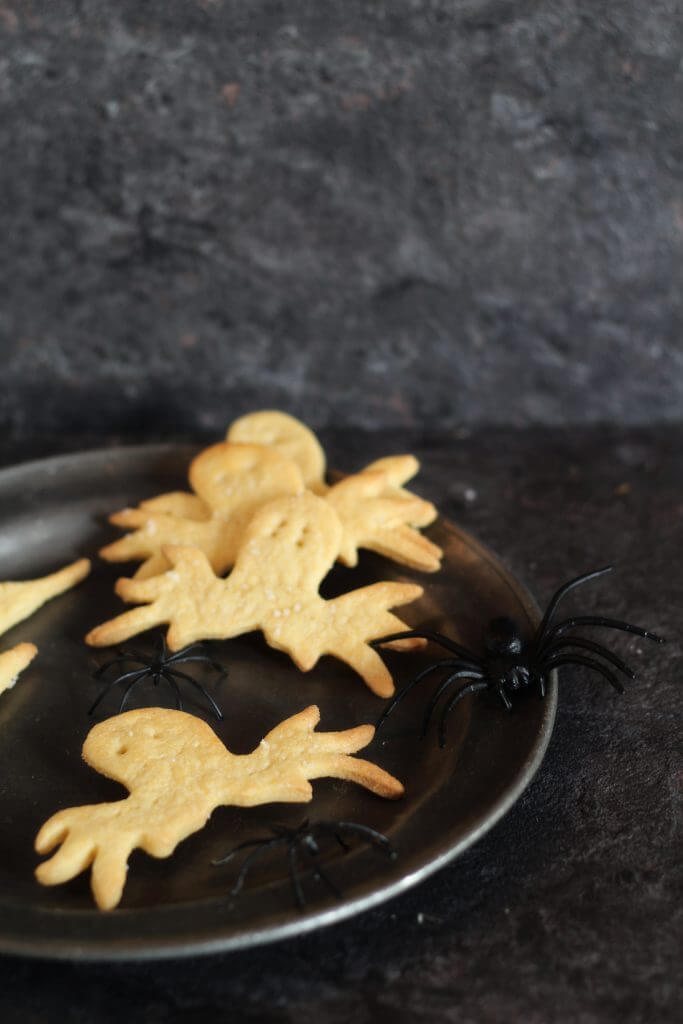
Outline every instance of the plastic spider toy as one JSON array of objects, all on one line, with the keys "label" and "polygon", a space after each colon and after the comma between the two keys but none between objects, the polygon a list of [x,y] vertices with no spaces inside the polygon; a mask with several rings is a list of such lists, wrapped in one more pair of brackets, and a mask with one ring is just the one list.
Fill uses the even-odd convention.
[{"label": "plastic spider toy", "polygon": [[[439,746],[444,747],[447,717],[466,694],[489,690],[496,694],[508,711],[512,709],[512,698],[520,691],[535,687],[540,697],[544,698],[547,677],[552,670],[570,664],[583,666],[601,674],[619,693],[624,693],[624,687],[613,671],[596,658],[602,659],[631,679],[635,679],[635,672],[618,657],[602,645],[586,638],[569,633],[574,627],[595,626],[625,631],[662,644],[664,639],[639,627],[614,619],[591,615],[574,616],[553,624],[553,618],[560,601],[569,591],[612,570],[609,566],[580,576],[564,584],[553,596],[536,631],[530,639],[525,640],[519,624],[511,618],[500,617],[490,620],[484,635],[484,655],[480,656],[439,633],[420,630],[412,630],[387,636],[371,642],[376,647],[397,639],[419,637],[435,642],[453,655],[432,664],[422,671],[397,694],[386,708],[378,723],[378,728],[408,692],[427,676],[442,669],[447,671],[445,678],[439,683],[425,714],[422,731],[424,735],[441,697],[459,680],[470,680],[459,687],[444,706],[439,723]],[[586,651],[597,657],[586,656],[581,651]]]},{"label": "plastic spider toy", "polygon": [[302,869],[301,858],[305,859],[304,870],[313,868],[313,879],[317,882],[322,881],[337,899],[341,898],[340,890],[323,870],[317,858],[321,855],[321,840],[335,839],[346,853],[351,848],[346,839],[357,839],[380,850],[393,860],[397,858],[397,854],[387,837],[372,828],[354,822],[336,821],[309,822],[307,818],[298,826],[294,828],[282,825],[271,825],[272,835],[249,840],[237,846],[225,856],[211,862],[216,866],[226,863],[245,849],[253,848],[244,860],[235,884],[231,891],[231,895],[237,896],[243,888],[247,875],[255,860],[270,850],[279,847],[286,847],[289,873],[294,899],[298,908],[303,910],[306,900],[300,874]]},{"label": "plastic spider toy", "polygon": [[214,699],[196,679],[177,667],[182,664],[193,663],[207,664],[223,676],[225,672],[221,665],[211,659],[204,653],[205,647],[199,643],[188,646],[177,652],[169,654],[163,634],[157,642],[155,655],[145,656],[139,651],[117,650],[117,657],[100,666],[94,674],[94,678],[101,678],[113,666],[130,664],[139,666],[110,679],[88,711],[91,716],[105,696],[117,685],[126,683],[119,707],[119,713],[123,712],[129,697],[136,685],[146,678],[151,678],[156,687],[162,680],[170,686],[175,694],[176,709],[183,710],[179,681],[188,683],[202,694],[219,720],[223,718],[222,712]]}]

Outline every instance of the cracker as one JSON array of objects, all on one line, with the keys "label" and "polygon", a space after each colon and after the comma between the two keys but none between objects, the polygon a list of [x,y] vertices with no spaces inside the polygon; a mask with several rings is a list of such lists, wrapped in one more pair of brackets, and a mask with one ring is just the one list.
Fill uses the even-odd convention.
[{"label": "cracker", "polygon": [[[90,570],[90,560],[80,559],[58,571],[41,578],[25,581],[12,581],[0,583],[0,634],[4,633],[31,615],[48,600],[71,588],[87,576]],[[21,643],[0,655],[0,694],[14,685],[19,675],[30,663],[37,654],[37,649],[33,643]]]},{"label": "cracker", "polygon": [[[367,641],[407,629],[405,624],[387,609],[417,600],[423,589],[412,583],[382,582],[349,592],[328,602],[319,596],[318,587],[337,557],[343,529],[334,509],[323,499],[308,491],[296,496],[277,499],[258,511],[247,529],[232,572],[227,579],[217,578],[206,556],[197,548],[170,546],[163,549],[174,569],[146,580],[120,579],[115,589],[128,602],[145,604],[91,630],[85,641],[94,646],[114,645],[154,626],[169,622],[168,645],[174,651],[199,640],[231,638],[260,628],[270,645],[289,654],[303,672],[313,668],[321,655],[328,653],[352,666],[373,692],[384,698],[393,695],[394,685],[386,665]],[[406,641],[402,646],[421,646],[421,641]]]},{"label": "cracker", "polygon": [[312,798],[311,779],[330,777],[352,781],[381,796],[393,799],[403,795],[402,783],[369,761],[349,756],[370,743],[375,730],[368,724],[340,732],[315,733],[320,716],[317,707],[311,706],[275,727],[251,754],[238,756],[228,751],[210,727],[198,718],[180,711],[157,708],[130,711],[94,726],[83,745],[83,758],[96,771],[123,784],[131,794],[121,801],[63,809],[51,817],[41,828],[34,843],[38,854],[47,854],[59,844],[59,851],[36,868],[36,876],[43,885],[60,885],[92,866],[91,887],[98,908],[112,909],[121,901],[130,853],[138,847],[157,858],[170,857],[179,842],[203,827],[214,809],[223,805],[246,807],[273,802],[309,802]]},{"label": "cracker", "polygon": [[90,570],[90,561],[84,557],[56,572],[41,578],[25,581],[0,583],[0,635],[32,614],[48,600],[64,592],[74,586],[87,576]]},{"label": "cracker", "polygon": [[[413,493],[402,485],[418,473],[420,466],[419,460],[415,456],[407,454],[383,457],[378,459],[364,467],[363,472],[376,472],[383,473],[386,485],[383,494],[396,497],[415,498]],[[411,525],[423,527],[428,525],[435,520],[438,514],[436,507],[431,503],[424,501],[419,518],[411,521]]]},{"label": "cracker", "polygon": [[210,519],[212,514],[211,510],[202,500],[199,496],[185,492],[177,491],[160,495],[140,502],[138,507],[150,512],[157,512],[176,517],[200,521]]},{"label": "cracker", "polygon": [[31,643],[21,643],[0,655],[0,694],[9,689],[15,684],[19,675],[31,662],[37,654],[37,647]]},{"label": "cracker", "polygon": [[324,452],[314,433],[301,422],[291,415],[275,410],[253,412],[243,416],[232,423],[226,435],[227,441],[243,443],[258,444],[279,450],[300,467],[306,486],[316,493],[322,493],[326,490],[325,479],[326,460]]},{"label": "cracker", "polygon": [[[222,576],[233,564],[248,522],[258,506],[276,495],[301,491],[303,483],[292,463],[280,454],[258,446],[241,446],[223,442],[203,451],[190,465],[190,480],[197,494],[193,496],[177,492],[143,502],[138,509],[126,509],[109,517],[112,523],[134,531],[100,551],[103,558],[114,561],[145,559],[134,578],[145,579],[164,571],[170,566],[161,551],[165,545],[176,544],[196,547],[205,554],[216,573]],[[338,556],[342,563],[353,568],[358,562],[358,549],[366,548],[420,571],[434,572],[440,568],[441,549],[413,528],[431,523],[437,514],[433,505],[400,486],[417,472],[419,464],[413,456],[402,455],[383,458],[359,473],[350,476],[326,490],[325,500],[335,508],[343,527]],[[237,463],[245,452],[251,453],[248,470]],[[181,515],[187,509],[191,517]]]},{"label": "cracker", "polygon": [[431,523],[436,515],[436,508],[431,504],[399,486],[417,470],[417,461],[411,456],[396,456],[381,460],[359,473],[347,477],[326,491],[325,499],[336,511],[343,525],[343,532],[339,555],[340,562],[350,567],[357,565],[359,548],[372,550],[397,562],[422,571],[434,572],[439,569],[442,550],[413,527]]},{"label": "cracker", "polygon": [[[367,548],[398,562],[422,571],[434,572],[440,569],[441,549],[411,528],[429,525],[438,515],[433,503],[422,500],[401,485],[416,474],[419,468],[419,461],[412,455],[389,456],[375,461],[360,472],[329,488],[324,484],[325,464],[324,453],[314,433],[293,417],[276,411],[249,413],[233,423],[227,434],[229,440],[251,442],[275,447],[286,454],[301,467],[307,486],[315,492],[328,498],[339,515],[345,530],[339,557],[343,564],[352,567],[357,564],[359,548]],[[377,474],[369,478],[364,474]]]},{"label": "cracker", "polygon": [[[295,494],[303,490],[303,479],[297,466],[280,453],[255,445],[245,445],[222,442],[203,450],[191,463],[188,475],[196,495],[177,492],[146,501],[140,508],[123,510],[110,517],[110,522],[133,531],[101,550],[100,555],[107,561],[145,560],[136,573],[136,579],[148,578],[170,568],[162,550],[167,543],[196,547],[204,553],[219,576],[233,565],[247,525],[257,508],[280,495]],[[187,510],[194,514],[190,519],[184,515]]]}]

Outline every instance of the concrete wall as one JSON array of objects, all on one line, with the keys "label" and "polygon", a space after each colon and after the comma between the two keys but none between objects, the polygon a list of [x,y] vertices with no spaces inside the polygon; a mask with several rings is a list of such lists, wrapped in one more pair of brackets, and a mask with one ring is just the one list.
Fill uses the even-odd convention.
[{"label": "concrete wall", "polygon": [[314,425],[411,426],[652,421],[680,418],[683,405],[683,345],[681,338],[683,19],[677,0],[365,0],[205,0],[170,4],[165,0],[49,0],[16,2],[0,6],[0,366],[0,429],[17,437],[28,430],[211,434],[245,409],[269,405],[287,408]]}]

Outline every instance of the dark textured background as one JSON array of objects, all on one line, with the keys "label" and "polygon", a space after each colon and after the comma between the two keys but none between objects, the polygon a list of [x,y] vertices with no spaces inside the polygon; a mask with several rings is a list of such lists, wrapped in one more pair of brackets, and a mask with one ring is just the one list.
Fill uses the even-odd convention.
[{"label": "dark textured background", "polygon": [[664,631],[671,643],[654,651],[620,640],[639,669],[639,680],[621,701],[578,673],[563,683],[556,728],[542,771],[516,807],[479,845],[417,890],[332,930],[263,950],[175,965],[74,966],[0,959],[0,1019],[7,1024],[256,1021],[308,1024],[433,1021],[463,1024],[677,1024],[683,1017],[680,992],[681,932],[680,731],[683,427],[683,343],[681,334],[683,21],[679,0],[175,0],[0,0],[0,463],[122,440],[217,438],[235,414],[267,405],[287,408],[323,431],[331,464],[348,471],[392,450],[415,450],[424,464],[419,490],[503,557],[542,602],[565,577],[614,559],[621,573],[599,588],[603,608]]},{"label": "dark textured background", "polygon": [[679,0],[194,0],[8,0],[0,5],[0,344],[3,433],[72,431],[216,434],[238,412],[266,405],[288,408],[316,426],[341,423],[367,427],[499,423],[639,422],[678,418],[683,406],[682,278],[683,20]]}]

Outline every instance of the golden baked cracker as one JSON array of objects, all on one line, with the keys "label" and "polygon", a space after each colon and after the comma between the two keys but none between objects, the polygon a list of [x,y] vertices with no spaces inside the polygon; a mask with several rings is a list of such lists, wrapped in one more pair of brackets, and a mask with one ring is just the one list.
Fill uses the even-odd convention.
[{"label": "golden baked cracker", "polygon": [[326,461],[324,452],[314,433],[300,421],[288,414],[274,410],[266,410],[247,414],[234,421],[229,428],[226,437],[228,441],[241,443],[258,444],[277,449],[283,453],[300,467],[306,486],[316,493],[324,493]]},{"label": "golden baked cracker", "polygon": [[300,468],[283,453],[254,444],[241,444],[224,441],[206,448],[193,459],[188,470],[188,477],[193,490],[211,510],[212,517],[228,522],[233,520],[235,516],[251,516],[258,506],[283,495],[301,493],[305,485]]},{"label": "golden baked cracker", "polygon": [[[412,527],[416,524],[431,522],[436,512],[432,504],[388,482],[391,470],[395,468],[390,460],[382,460],[386,467],[374,470],[368,469],[343,479],[326,492],[325,499],[337,512],[343,527],[339,558],[343,564],[352,567],[358,563],[358,548],[373,550],[386,557],[419,570],[433,572],[440,568],[441,549]],[[395,457],[397,465],[407,457]]]},{"label": "golden baked cracker", "polygon": [[[227,433],[228,440],[245,441],[277,447],[300,465],[308,487],[317,493],[331,498],[345,530],[340,557],[341,562],[353,568],[357,563],[357,548],[368,548],[401,563],[423,571],[438,571],[442,550],[410,528],[429,525],[438,515],[433,504],[419,498],[401,485],[417,473],[420,462],[412,455],[392,456],[378,459],[360,472],[380,474],[370,482],[355,474],[344,481],[341,491],[337,491],[338,484],[328,489],[324,482],[325,456],[317,438],[303,423],[284,413],[268,411],[249,414],[234,422]],[[363,507],[357,504],[365,498]]]},{"label": "golden baked cracker", "polygon": [[[400,496],[411,500],[416,496],[402,485],[416,475],[420,467],[419,462],[415,456],[408,454],[383,457],[365,466],[362,472],[383,473],[386,485],[382,495],[395,497]],[[431,503],[423,500],[418,518],[410,521],[410,525],[422,527],[427,526],[437,518],[438,512],[435,506]]]},{"label": "golden baked cracker", "polygon": [[14,685],[19,675],[31,662],[37,654],[37,647],[31,643],[21,643],[0,654],[0,694]]},{"label": "golden baked cracker", "polygon": [[[232,572],[227,579],[217,578],[204,554],[196,548],[169,546],[163,550],[173,565],[173,570],[146,580],[119,579],[115,591],[126,601],[145,604],[91,630],[85,642],[97,646],[113,645],[152,627],[169,622],[168,645],[174,651],[201,639],[228,639],[260,628],[269,644],[288,653],[303,672],[312,668],[322,654],[329,653],[349,664],[378,696],[389,697],[395,690],[387,667],[367,641],[406,629],[405,624],[387,609],[416,600],[423,592],[419,585],[386,581],[351,592],[326,602],[318,593],[318,586],[332,565],[340,547],[342,528],[334,509],[323,499],[307,491],[299,495],[278,499],[259,509],[247,529]],[[401,647],[421,645],[407,640]]]},{"label": "golden baked cracker", "polygon": [[[179,492],[148,501],[138,509],[125,509],[111,516],[110,522],[134,531],[100,550],[101,557],[111,561],[146,559],[136,573],[136,579],[148,578],[170,568],[162,550],[167,543],[197,547],[205,553],[216,572],[222,574],[233,565],[247,525],[257,508],[276,497],[300,492],[304,485],[299,468],[280,453],[257,445],[245,445],[222,442],[203,451],[190,464],[189,478],[201,507],[187,501],[192,495],[179,497]],[[200,507],[210,510],[208,518],[189,518],[177,516],[174,511],[182,508],[198,512]]]},{"label": "golden baked cracker", "polygon": [[108,910],[119,904],[125,883],[129,854],[138,847],[157,858],[170,857],[179,842],[203,827],[214,809],[223,805],[247,807],[273,802],[309,802],[312,798],[311,779],[329,777],[350,780],[381,796],[393,799],[403,795],[402,783],[372,763],[350,756],[370,742],[375,731],[369,724],[339,732],[315,733],[320,717],[317,706],[311,706],[273,728],[250,755],[235,755],[228,751],[210,727],[198,718],[180,711],[150,708],[128,712],[95,725],[83,745],[83,758],[96,771],[127,786],[131,795],[117,802],[69,808],[56,813],[41,828],[34,843],[37,853],[46,854],[59,844],[59,851],[36,868],[36,876],[43,885],[62,884],[92,866],[91,886],[98,908]]},{"label": "golden baked cracker", "polygon": [[179,518],[195,520],[205,520],[211,518],[212,513],[210,508],[205,504],[199,496],[187,492],[175,491],[160,495],[141,501],[138,507],[149,512],[157,512]]},{"label": "golden baked cracker", "polygon": [[[300,466],[308,488],[321,495],[327,492],[325,481],[325,454],[315,434],[300,421],[288,414],[273,410],[250,413],[235,421],[228,430],[227,440],[258,444],[279,449]],[[419,470],[419,461],[412,455],[383,457],[365,467],[363,471],[374,471],[384,473],[386,481],[385,495],[413,498],[413,494],[401,486]],[[419,521],[411,522],[412,526],[426,526],[436,518],[437,512],[433,505],[424,501]]]},{"label": "golden baked cracker", "polygon": [[[136,509],[126,509],[111,516],[110,521],[133,532],[101,550],[102,557],[112,560],[147,559],[134,575],[136,579],[148,578],[166,570],[170,566],[160,550],[166,545],[174,544],[197,547],[205,554],[216,573],[222,575],[232,566],[245,528],[259,501],[301,489],[294,477],[293,463],[273,464],[272,459],[281,457],[256,446],[237,446],[224,442],[202,452],[190,466],[190,479],[199,496],[200,508],[209,510],[209,518],[175,516],[175,510],[186,506],[181,491],[144,502]],[[343,527],[339,558],[347,566],[357,565],[359,548],[371,549],[393,560],[419,570],[433,572],[440,568],[441,549],[412,527],[430,523],[436,515],[435,507],[400,486],[417,471],[418,463],[414,456],[402,455],[382,459],[328,489],[323,497],[335,508]],[[235,464],[240,452],[258,461],[249,471]],[[253,500],[238,502],[243,494],[249,494]]]},{"label": "golden baked cracker", "polygon": [[41,578],[25,581],[0,583],[0,635],[32,614],[48,600],[71,588],[87,576],[90,570],[90,561],[86,558],[82,558],[56,572]]}]

